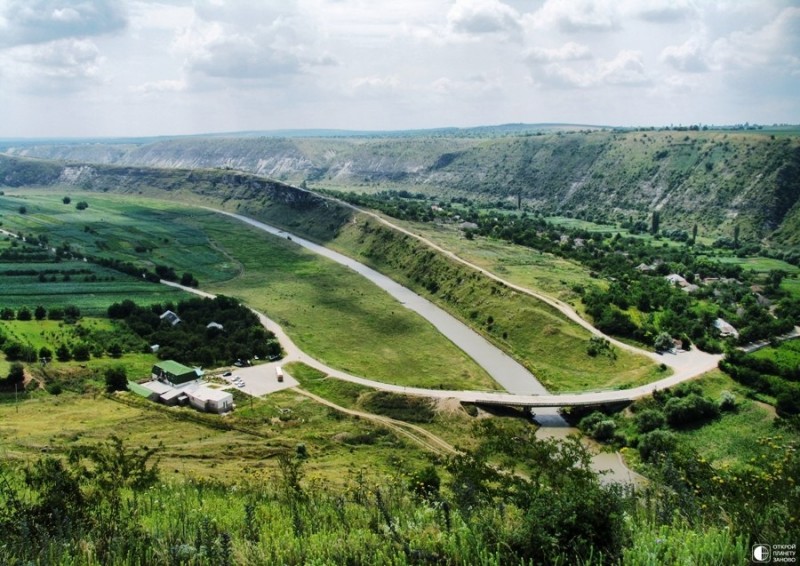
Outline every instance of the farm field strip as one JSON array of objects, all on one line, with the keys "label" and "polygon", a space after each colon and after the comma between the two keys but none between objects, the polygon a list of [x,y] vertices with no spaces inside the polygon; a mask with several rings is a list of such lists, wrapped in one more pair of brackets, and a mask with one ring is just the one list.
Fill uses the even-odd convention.
[{"label": "farm field strip", "polygon": [[[104,235],[107,226],[118,226],[117,219],[127,218],[120,228],[108,233],[116,238],[111,255],[150,266],[154,259],[149,253],[138,253],[125,243],[126,224],[133,218],[137,233],[161,234],[171,226],[180,237],[176,238],[168,231],[164,237],[170,241],[157,249],[167,266],[178,260],[198,278],[203,288],[238,298],[281,321],[295,340],[316,357],[336,367],[390,382],[432,387],[492,389],[498,387],[483,370],[421,317],[409,311],[381,290],[348,269],[287,244],[285,240],[260,232],[210,211],[137,197],[90,193],[78,195],[71,191],[73,201],[86,199],[90,207],[79,213],[62,204],[60,193],[25,192],[28,213],[20,215],[7,205],[5,228],[28,233],[31,229],[30,218],[39,215],[47,221],[49,238],[57,245],[60,233],[69,242],[72,235],[81,237],[88,252],[96,251],[84,228],[88,220],[102,218],[103,225],[90,224],[90,228]],[[94,295],[85,287],[84,296],[96,309],[107,307],[113,296]],[[77,225],[60,226],[62,210],[67,218],[81,217]],[[38,298],[21,284],[20,291],[26,303]],[[194,245],[203,248],[203,258],[194,264]],[[154,210],[151,216],[147,211],[151,205]]]}]

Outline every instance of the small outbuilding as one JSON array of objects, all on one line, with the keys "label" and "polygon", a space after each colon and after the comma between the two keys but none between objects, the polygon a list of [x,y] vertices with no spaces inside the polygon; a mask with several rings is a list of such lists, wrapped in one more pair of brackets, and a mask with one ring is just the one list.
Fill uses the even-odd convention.
[{"label": "small outbuilding", "polygon": [[161,314],[159,318],[163,321],[165,321],[174,326],[181,322],[181,320],[177,314],[170,310],[168,310]]},{"label": "small outbuilding", "polygon": [[231,393],[222,390],[207,388],[209,387],[200,386],[194,389],[186,391],[190,405],[198,410],[215,413],[224,413],[233,410],[233,397]]}]

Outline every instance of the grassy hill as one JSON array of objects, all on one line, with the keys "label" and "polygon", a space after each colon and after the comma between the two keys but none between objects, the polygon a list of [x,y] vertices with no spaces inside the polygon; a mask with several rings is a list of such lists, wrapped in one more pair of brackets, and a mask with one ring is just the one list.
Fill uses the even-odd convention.
[{"label": "grassy hill", "polygon": [[[611,222],[631,218],[644,219],[655,210],[660,212],[663,224],[688,230],[697,222],[706,234],[730,235],[733,225],[739,224],[743,238],[759,239],[772,236],[776,244],[796,245],[797,201],[800,190],[800,136],[792,129],[764,131],[740,130],[588,131],[486,131],[478,129],[463,132],[416,132],[407,136],[293,137],[196,137],[135,143],[101,144],[64,144],[4,146],[10,154],[96,163],[177,168],[227,168],[255,173],[298,185],[304,182],[316,187],[366,191],[403,188],[441,198],[457,195],[516,204],[518,196],[526,207],[549,214],[561,214]],[[0,177],[7,185],[30,179],[18,173],[10,176],[0,170]],[[53,174],[53,166],[43,167],[42,175]]]},{"label": "grassy hill", "polygon": [[[35,160],[0,157],[0,171],[22,171],[18,174],[28,179],[39,174],[41,184],[52,183],[64,190],[70,185],[101,192],[111,191],[211,204],[244,213],[330,245],[384,272],[438,304],[477,330],[528,367],[549,388],[555,391],[566,391],[637,385],[658,377],[654,364],[645,358],[622,352],[614,359],[598,360],[587,355],[588,333],[536,299],[513,291],[427,248],[419,242],[377,223],[355,215],[351,208],[306,191],[247,174],[218,170],[191,171],[108,166],[64,165],[58,177]],[[222,241],[226,234],[223,230],[216,236]],[[24,172],[28,167],[43,174]],[[12,191],[25,195],[25,188]],[[280,301],[270,309],[281,309]],[[223,286],[222,293],[233,294]],[[255,288],[264,287],[261,280]]]}]

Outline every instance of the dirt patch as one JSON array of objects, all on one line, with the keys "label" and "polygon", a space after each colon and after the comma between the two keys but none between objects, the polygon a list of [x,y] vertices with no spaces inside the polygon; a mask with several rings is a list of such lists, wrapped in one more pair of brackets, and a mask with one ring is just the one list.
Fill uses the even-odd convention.
[{"label": "dirt patch", "polygon": [[440,413],[446,415],[464,415],[464,410],[459,400],[454,398],[441,398],[436,401],[435,409],[437,413]]}]

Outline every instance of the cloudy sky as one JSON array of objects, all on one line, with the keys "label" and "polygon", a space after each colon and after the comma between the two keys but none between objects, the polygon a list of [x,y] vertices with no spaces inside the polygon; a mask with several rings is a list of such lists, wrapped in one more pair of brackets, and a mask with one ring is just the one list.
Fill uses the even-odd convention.
[{"label": "cloudy sky", "polygon": [[159,135],[292,128],[400,129],[527,122],[559,122],[612,125],[800,123],[800,2],[796,0],[75,0],[0,0],[0,137]]}]

